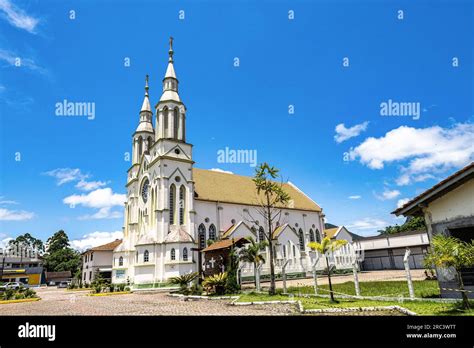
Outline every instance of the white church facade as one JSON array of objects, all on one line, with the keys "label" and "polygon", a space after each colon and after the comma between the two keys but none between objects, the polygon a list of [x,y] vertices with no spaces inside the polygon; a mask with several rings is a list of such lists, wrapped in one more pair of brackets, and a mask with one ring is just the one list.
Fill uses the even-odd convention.
[{"label": "white church facade", "polygon": [[[148,76],[146,82],[144,99],[139,115],[139,122],[132,141],[132,164],[128,171],[124,215],[123,242],[114,249],[112,283],[150,284],[165,283],[171,277],[198,271],[198,250],[207,246],[209,240],[252,236],[257,240],[263,240],[260,230],[265,227],[249,223],[245,217],[251,215],[256,216],[256,189],[251,177],[195,168],[192,153],[193,146],[186,139],[186,124],[187,110],[178,93],[178,81],[174,67],[172,40],[170,40],[169,59],[163,83],[163,93],[152,112],[148,92]],[[321,208],[293,184],[285,183],[284,188],[291,198],[287,206],[282,208],[281,221],[274,233],[273,247],[276,252],[276,272],[280,271],[284,260],[288,260],[287,272],[305,276],[311,272],[314,255],[307,246],[309,241],[319,241],[324,230],[324,216]],[[263,266],[262,274],[268,273],[268,262]],[[244,270],[244,275],[254,269],[250,266]],[[263,252],[269,255],[268,247]]]}]

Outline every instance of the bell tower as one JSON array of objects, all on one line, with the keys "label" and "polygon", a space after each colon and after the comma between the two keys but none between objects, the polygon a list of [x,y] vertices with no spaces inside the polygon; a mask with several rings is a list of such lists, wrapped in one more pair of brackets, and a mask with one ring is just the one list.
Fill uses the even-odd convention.
[{"label": "bell tower", "polygon": [[171,139],[178,142],[185,142],[185,118],[186,108],[182,102],[178,93],[178,79],[177,79],[174,67],[173,50],[173,38],[170,36],[169,47],[169,56],[167,69],[163,81],[163,91],[160,99],[156,106],[156,110],[157,124],[155,132],[155,139]]},{"label": "bell tower", "polygon": [[137,164],[140,162],[142,154],[148,152],[154,142],[155,135],[152,120],[153,115],[150,104],[148,90],[149,90],[148,83],[148,75],[146,75],[145,82],[145,94],[143,102],[139,116],[139,123],[137,128],[133,136],[133,150],[132,163]]}]

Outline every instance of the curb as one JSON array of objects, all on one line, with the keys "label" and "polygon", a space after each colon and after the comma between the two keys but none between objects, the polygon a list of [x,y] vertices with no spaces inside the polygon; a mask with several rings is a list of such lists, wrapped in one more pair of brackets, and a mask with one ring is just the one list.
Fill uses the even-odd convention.
[{"label": "curb", "polygon": [[0,304],[7,304],[16,303],[31,302],[35,302],[40,300],[42,299],[38,297],[36,298],[19,299],[13,300],[4,300],[0,301]]}]

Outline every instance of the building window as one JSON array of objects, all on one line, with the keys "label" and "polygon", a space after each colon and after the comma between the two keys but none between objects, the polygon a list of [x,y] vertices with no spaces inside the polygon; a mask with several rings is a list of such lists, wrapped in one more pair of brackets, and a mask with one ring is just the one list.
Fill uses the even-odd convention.
[{"label": "building window", "polygon": [[310,242],[314,242],[315,241],[314,234],[313,230],[311,229],[310,228],[309,234]]},{"label": "building window", "polygon": [[293,257],[296,258],[296,249],[295,245],[292,246],[293,252]]},{"label": "building window", "polygon": [[188,261],[188,251],[186,247],[184,248],[183,249],[183,261]]},{"label": "building window", "polygon": [[119,258],[119,266],[123,266],[123,258],[121,255]]},{"label": "building window", "polygon": [[216,239],[216,229],[214,225],[215,224],[211,224],[209,228],[209,239],[215,241]]},{"label": "building window", "polygon": [[164,138],[168,138],[169,137],[168,134],[169,123],[168,116],[168,109],[166,106],[163,110],[164,126]]},{"label": "building window", "polygon": [[92,271],[90,271],[89,274],[89,281],[92,281]]},{"label": "building window", "polygon": [[316,229],[316,240],[319,244],[321,241],[320,234],[318,229]]},{"label": "building window", "polygon": [[86,278],[87,273],[85,271],[84,274],[83,279],[85,282]]},{"label": "building window", "polygon": [[170,257],[173,262],[176,258],[176,253],[174,248],[172,248],[170,252]]},{"label": "building window", "polygon": [[175,222],[175,186],[173,183],[170,187],[169,198],[169,207],[170,211],[169,212],[169,217],[170,221],[169,222],[170,224],[174,224]]},{"label": "building window", "polygon": [[283,245],[283,258],[286,259],[286,245]]},{"label": "building window", "polygon": [[198,228],[198,234],[199,248],[201,249],[205,248],[206,244],[206,232],[204,224],[200,224]]},{"label": "building window", "polygon": [[90,257],[91,255],[90,261],[93,261],[93,253],[91,253],[91,254]]},{"label": "building window", "polygon": [[144,263],[149,262],[149,254],[148,250],[145,250],[144,253]]},{"label": "building window", "polygon": [[178,108],[175,108],[174,111],[174,138],[177,139],[178,139],[179,119]]},{"label": "building window", "polygon": [[302,230],[300,227],[299,232],[299,238],[300,250],[303,251],[305,250],[304,239],[304,235]]},{"label": "building window", "polygon": [[183,225],[184,223],[185,211],[185,188],[183,184],[180,188],[179,195],[179,221],[180,225]]}]

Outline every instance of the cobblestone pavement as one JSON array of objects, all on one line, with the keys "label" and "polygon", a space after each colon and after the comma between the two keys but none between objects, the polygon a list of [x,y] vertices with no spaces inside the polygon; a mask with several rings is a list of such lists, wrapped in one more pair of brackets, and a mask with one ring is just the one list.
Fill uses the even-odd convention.
[{"label": "cobblestone pavement", "polygon": [[[360,272],[358,278],[359,282],[376,281],[406,281],[406,275],[405,270],[384,270],[380,271]],[[305,285],[313,286],[314,282],[313,278],[308,278],[304,279],[297,279],[287,280],[287,287],[294,286],[307,286]],[[353,273],[342,275],[335,275],[331,276],[332,284],[338,284],[354,280]],[[424,280],[425,278],[424,269],[416,269],[410,271],[412,280]],[[318,276],[318,284],[321,285],[328,284],[327,276]],[[283,286],[282,281],[276,281],[277,288],[282,288]],[[268,288],[270,282],[262,282],[262,288]],[[243,288],[253,288],[253,284],[246,284]]]},{"label": "cobblestone pavement", "polygon": [[185,301],[180,298],[170,297],[165,293],[138,293],[108,296],[87,296],[87,292],[83,291],[70,292],[64,289],[50,288],[39,288],[36,293],[41,297],[41,301],[0,305],[0,316],[13,315],[200,315],[288,315],[299,314],[294,305],[286,304],[251,306],[235,306],[227,305],[231,300],[191,300]]}]

